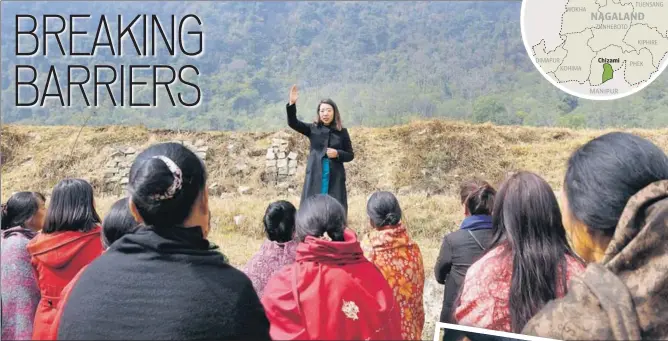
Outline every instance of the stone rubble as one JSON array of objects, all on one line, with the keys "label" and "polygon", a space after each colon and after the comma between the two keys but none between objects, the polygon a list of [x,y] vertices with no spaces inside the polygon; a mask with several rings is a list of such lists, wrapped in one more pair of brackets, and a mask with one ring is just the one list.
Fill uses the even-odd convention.
[{"label": "stone rubble", "polygon": [[[129,174],[130,168],[136,157],[139,153],[136,148],[130,147],[125,148],[117,148],[109,155],[109,161],[105,164],[104,177],[104,181],[105,191],[120,194],[124,191],[126,186],[129,182]],[[199,157],[206,162],[207,154],[209,148],[203,140],[199,140],[193,143],[179,140],[180,141],[172,141],[183,145],[190,149]]]},{"label": "stone rubble", "polygon": [[[294,179],[297,174],[303,170],[299,170],[299,152],[292,149],[288,135],[275,134],[271,141],[271,146],[263,153],[263,149],[258,149],[255,156],[239,157],[234,162],[230,175],[235,176],[250,175],[253,169],[253,162],[248,158],[254,158],[260,162],[264,153],[265,164],[263,179],[265,184],[290,193],[294,193],[296,188]],[[123,194],[129,181],[129,170],[136,157],[141,151],[134,147],[128,146],[117,148],[110,148],[104,151],[110,153],[108,161],[104,167],[104,191],[108,193]],[[182,140],[172,141],[183,145],[189,148],[199,157],[206,162],[210,148],[205,140],[199,139],[195,141],[186,141]],[[240,183],[236,193],[243,195],[249,195],[253,194],[253,189]],[[231,152],[237,149],[239,145],[230,143],[224,147]],[[212,186],[211,190],[218,195],[218,186]]]},{"label": "stone rubble", "polygon": [[267,176],[265,180],[279,189],[284,190],[291,188],[291,177],[297,174],[298,161],[297,163],[298,152],[290,150],[290,144],[288,140],[284,138],[273,138],[271,146],[267,149],[266,156],[266,167],[265,172]]}]

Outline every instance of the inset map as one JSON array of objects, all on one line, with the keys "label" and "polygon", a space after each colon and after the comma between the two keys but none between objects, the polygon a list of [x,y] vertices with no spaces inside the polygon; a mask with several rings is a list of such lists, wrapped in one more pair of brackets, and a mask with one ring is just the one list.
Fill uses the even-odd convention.
[{"label": "inset map", "polygon": [[523,0],[521,16],[522,34],[525,46],[534,64],[551,83],[571,95],[591,100],[612,100],[630,95],[649,85],[668,66],[668,0],[642,1],[613,0]]}]

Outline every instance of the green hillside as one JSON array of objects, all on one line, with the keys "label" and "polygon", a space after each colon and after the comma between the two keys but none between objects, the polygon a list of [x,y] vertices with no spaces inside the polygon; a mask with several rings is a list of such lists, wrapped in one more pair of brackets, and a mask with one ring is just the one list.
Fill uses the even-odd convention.
[{"label": "green hillside", "polygon": [[[90,116],[89,125],[115,124],[202,130],[270,130],[285,126],[284,106],[290,84],[296,83],[301,87],[300,116],[314,116],[317,99],[330,96],[340,105],[347,126],[384,126],[405,123],[416,118],[444,118],[500,124],[602,128],[609,127],[655,128],[668,126],[668,76],[664,75],[638,94],[612,102],[597,102],[577,99],[558,90],[540,75],[527,56],[520,35],[520,2],[473,2],[148,2],[54,2],[35,4],[31,2],[2,2],[2,70],[12,70],[15,64],[28,61],[14,56],[15,13],[83,13],[91,15],[89,30],[94,32],[100,14],[107,14],[112,25],[119,13],[127,21],[137,14],[156,14],[166,24],[172,14],[194,13],[202,19],[205,39],[205,53],[197,59],[164,55],[153,59],[106,57],[101,53],[96,57],[75,60],[84,64],[195,64],[200,70],[199,86],[203,89],[203,103],[194,109],[166,106],[154,109],[136,108],[113,108],[109,101],[96,110],[82,108],[83,99],[76,100],[80,107],[62,108],[57,100],[51,100],[43,107],[17,109],[14,104],[14,72],[2,72],[2,122],[45,125],[80,124]],[[75,59],[35,58],[27,60],[45,74],[51,64],[63,69]],[[140,99],[152,96],[152,91],[137,92]],[[163,104],[168,104],[168,98],[160,98]]]}]

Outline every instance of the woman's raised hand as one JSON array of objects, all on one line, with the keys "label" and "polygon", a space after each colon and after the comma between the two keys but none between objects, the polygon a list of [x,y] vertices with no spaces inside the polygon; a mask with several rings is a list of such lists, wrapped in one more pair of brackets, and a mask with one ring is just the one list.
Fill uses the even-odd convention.
[{"label": "woman's raised hand", "polygon": [[293,85],[290,90],[289,99],[289,104],[291,105],[295,104],[298,98],[298,93],[297,86],[295,85]]}]

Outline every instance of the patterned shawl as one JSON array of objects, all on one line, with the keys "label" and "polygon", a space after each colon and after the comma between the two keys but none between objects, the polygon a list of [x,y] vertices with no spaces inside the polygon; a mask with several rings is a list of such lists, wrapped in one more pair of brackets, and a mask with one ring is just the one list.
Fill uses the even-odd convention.
[{"label": "patterned shawl", "polygon": [[242,271],[250,278],[255,289],[259,297],[262,297],[265,286],[272,275],[284,266],[292,263],[295,261],[297,241],[291,241],[284,243],[280,243],[273,241],[265,240],[260,249],[250,260]]},{"label": "patterned shawl", "polygon": [[401,325],[402,335],[405,340],[420,340],[425,319],[423,301],[423,294],[425,277],[422,256],[418,245],[412,241],[404,225],[399,225],[371,231],[362,242],[366,257],[379,268],[393,290],[395,298],[401,309]]},{"label": "patterned shawl", "polygon": [[1,277],[2,297],[2,340],[32,340],[33,324],[34,316],[41,296],[33,270],[30,256],[26,248],[29,240],[35,236],[35,232],[21,227],[15,227],[2,231],[1,252]]},{"label": "patterned shawl", "polygon": [[601,262],[589,264],[584,274],[573,279],[568,294],[563,298],[550,303],[528,322],[522,334],[565,340],[664,340],[668,338],[668,263],[668,180],[653,183],[637,193],[629,201],[619,221],[613,237]]}]

